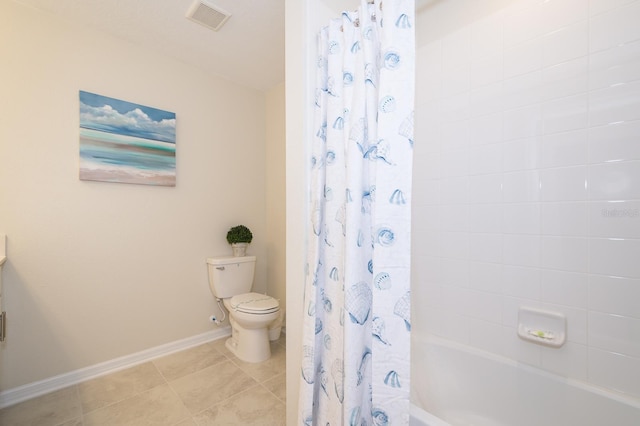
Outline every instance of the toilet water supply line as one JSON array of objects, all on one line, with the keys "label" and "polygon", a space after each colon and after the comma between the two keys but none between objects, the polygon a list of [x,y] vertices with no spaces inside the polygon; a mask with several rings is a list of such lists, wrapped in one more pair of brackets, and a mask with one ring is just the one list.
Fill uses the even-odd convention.
[{"label": "toilet water supply line", "polygon": [[216,324],[217,325],[221,325],[221,323],[225,321],[226,317],[226,314],[224,308],[222,304],[222,299],[216,298],[217,303],[222,314],[222,319],[217,319],[215,315],[210,316],[210,320]]}]

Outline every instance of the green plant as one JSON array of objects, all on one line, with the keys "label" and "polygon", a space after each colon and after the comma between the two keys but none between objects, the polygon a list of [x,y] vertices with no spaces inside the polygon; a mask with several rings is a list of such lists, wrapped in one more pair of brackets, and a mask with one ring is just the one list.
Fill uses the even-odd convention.
[{"label": "green plant", "polygon": [[253,237],[252,232],[246,226],[242,225],[238,225],[231,228],[229,230],[226,237],[229,244],[240,243],[250,243]]}]

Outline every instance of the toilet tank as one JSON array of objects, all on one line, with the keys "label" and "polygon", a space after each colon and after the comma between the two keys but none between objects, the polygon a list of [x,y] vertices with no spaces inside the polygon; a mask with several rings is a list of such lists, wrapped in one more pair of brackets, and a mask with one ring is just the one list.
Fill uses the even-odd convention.
[{"label": "toilet tank", "polygon": [[241,257],[227,256],[207,258],[209,285],[214,296],[220,299],[224,299],[232,297],[236,295],[250,292],[253,283],[256,258],[255,256],[245,256]]}]

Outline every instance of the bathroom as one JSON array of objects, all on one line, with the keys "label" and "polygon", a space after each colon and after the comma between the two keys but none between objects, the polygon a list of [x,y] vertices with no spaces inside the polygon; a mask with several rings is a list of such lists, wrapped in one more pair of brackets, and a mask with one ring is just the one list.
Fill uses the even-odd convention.
[{"label": "bathroom", "polygon": [[[9,339],[0,354],[0,390],[11,389],[170,342],[209,332],[213,328],[206,320],[215,307],[206,284],[205,257],[228,250],[223,233],[236,222],[247,223],[258,236],[250,248],[258,258],[256,287],[278,297],[289,313],[299,309],[301,286],[292,285],[303,277],[304,191],[304,150],[297,142],[305,137],[304,94],[310,77],[305,61],[317,29],[347,5],[355,9],[357,2],[329,1],[316,2],[285,1],[287,34],[286,185],[284,181],[284,83],[262,93],[206,76],[199,70],[135,48],[96,31],[83,30],[48,21],[44,15],[4,1],[1,27],[11,35],[0,49],[26,59],[22,67],[2,68],[3,90],[11,101],[2,105],[0,223],[8,237],[8,260],[4,268],[4,308],[10,316]],[[477,118],[461,103],[473,92],[478,102],[491,102],[490,86],[498,84],[492,54],[511,58],[508,82],[522,84],[513,88],[510,107],[486,105],[494,115],[538,105],[541,121],[552,110],[563,119],[551,122],[555,135],[583,131],[593,118],[601,128],[612,118],[585,110],[585,96],[615,96],[628,104],[617,121],[629,122],[637,141],[638,86],[632,76],[616,88],[568,85],[542,92],[533,83],[555,71],[569,73],[580,70],[579,64],[609,49],[589,50],[599,39],[577,37],[585,32],[623,27],[623,38],[609,43],[628,46],[627,60],[637,76],[639,29],[627,23],[637,21],[639,1],[504,1],[469,1],[441,0],[418,2],[418,115],[446,99],[449,116],[440,123],[421,121],[416,134],[427,136],[433,127],[449,129],[437,145],[426,141],[416,148],[414,211],[434,220],[414,223],[414,300],[424,301],[427,309],[418,314],[415,335],[434,335],[500,355],[516,350],[515,360],[607,388],[616,388],[638,400],[639,389],[606,380],[624,375],[638,379],[638,305],[624,301],[637,300],[639,273],[631,259],[640,251],[637,238],[638,162],[637,143],[621,153],[626,161],[608,164],[628,186],[613,199],[582,193],[572,184],[598,168],[590,167],[592,157],[565,141],[556,159],[545,157],[546,140],[518,116],[513,117],[515,135],[471,146],[449,124]],[[183,138],[177,157],[178,187],[166,188],[83,183],[77,180],[77,91],[81,89],[137,100],[175,111]],[[559,309],[569,317],[569,358],[554,358],[554,352],[531,349],[513,335],[516,308],[520,302]],[[483,56],[475,56],[461,38],[485,23],[489,29],[494,18],[514,32],[508,46],[485,44]],[[289,419],[295,419],[298,323],[287,321]],[[513,159],[507,172],[521,178],[512,189],[513,202],[502,206],[488,180],[501,172],[506,157]],[[597,223],[591,209],[607,201],[625,201],[631,215]],[[545,207],[565,201],[566,231],[546,233]],[[537,197],[527,178],[533,175],[558,183],[558,193]],[[461,180],[473,181],[484,200],[455,199]],[[622,321],[612,327],[629,330],[625,341],[602,338],[607,318]],[[565,27],[574,30],[550,59],[542,49]],[[562,290],[549,288],[541,280],[553,271],[569,277]],[[559,4],[565,7],[543,16],[556,18],[541,24],[542,16],[527,13]],[[616,275],[615,294],[597,292],[609,284],[592,280]],[[244,174],[238,175],[226,158],[243,157]],[[537,284],[517,286],[524,271],[534,272]],[[466,64],[485,65],[473,78],[461,72]],[[449,185],[449,200],[433,195],[439,185]],[[286,277],[284,232],[285,185],[286,189]],[[610,354],[620,354],[625,364],[608,361]],[[590,245],[593,238],[609,241],[611,245]],[[608,304],[596,309],[588,303],[596,299]],[[211,182],[230,182],[233,175],[233,187],[215,186]],[[482,162],[468,163],[466,149]],[[28,76],[28,84],[4,84]],[[514,213],[503,224],[503,208]],[[534,246],[545,258],[523,250]],[[624,273],[609,272],[610,265],[623,268]],[[434,54],[445,46],[451,56]],[[538,54],[539,64],[526,60]],[[480,205],[471,217],[470,205]],[[559,109],[542,110],[547,103]],[[590,152],[602,147],[594,141]],[[515,280],[506,285],[505,274]]]}]

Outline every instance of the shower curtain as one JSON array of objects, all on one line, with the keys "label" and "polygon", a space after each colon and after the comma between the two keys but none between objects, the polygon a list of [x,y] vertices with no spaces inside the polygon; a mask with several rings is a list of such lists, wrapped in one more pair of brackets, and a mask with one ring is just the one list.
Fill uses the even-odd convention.
[{"label": "shower curtain", "polygon": [[309,201],[310,221],[307,250],[299,423],[311,425],[405,425],[409,424],[410,320],[410,231],[415,52],[414,29],[415,0],[376,0],[373,5],[363,0],[358,11],[344,13],[319,32],[318,47],[314,134],[311,147]]}]

